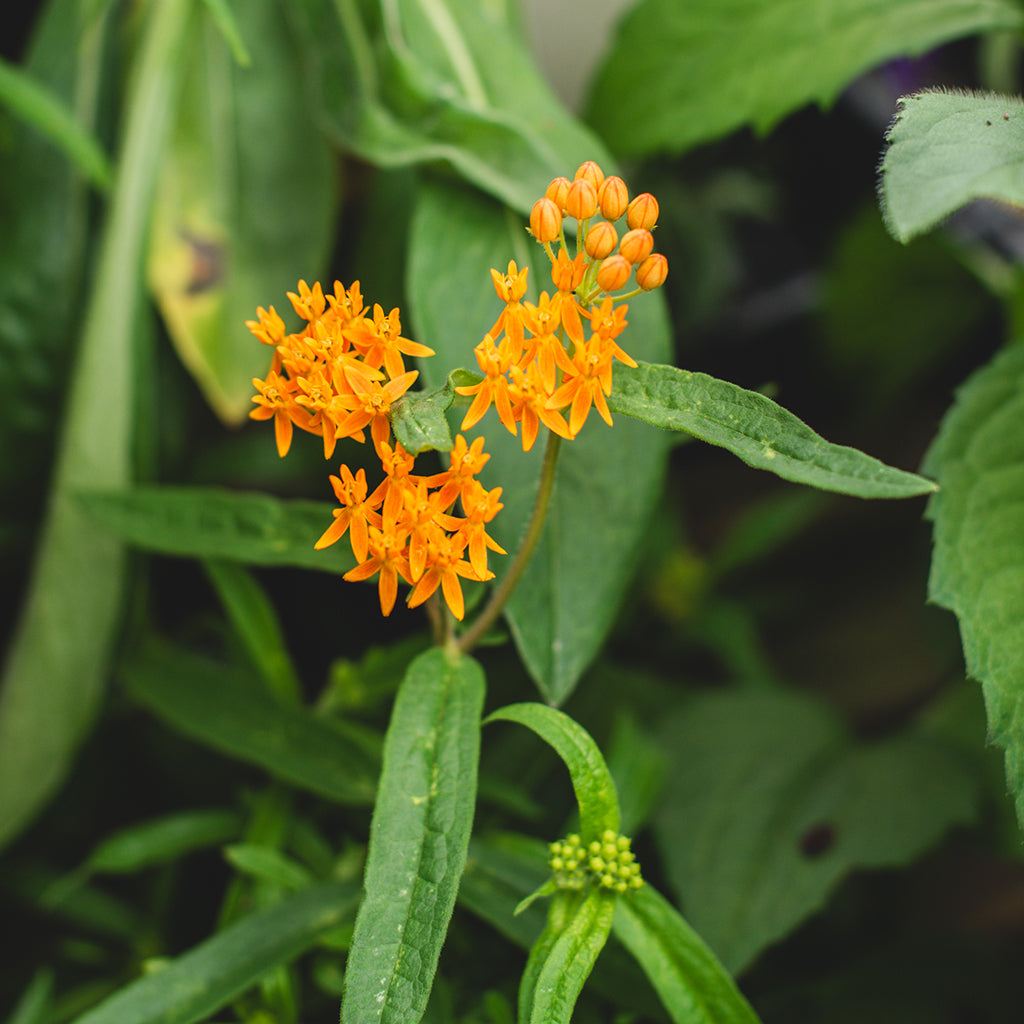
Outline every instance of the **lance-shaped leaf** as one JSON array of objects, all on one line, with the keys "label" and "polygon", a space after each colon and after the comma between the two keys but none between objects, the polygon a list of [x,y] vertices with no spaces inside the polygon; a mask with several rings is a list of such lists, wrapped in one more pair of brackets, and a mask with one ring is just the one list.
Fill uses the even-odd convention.
[{"label": "lance-shaped leaf", "polygon": [[[546,699],[557,704],[566,698],[603,641],[634,568],[652,508],[659,494],[670,436],[623,417],[610,429],[594,415],[576,440],[562,444],[553,496],[541,540],[505,611],[522,659]],[[502,308],[489,278],[489,268],[505,270],[511,258],[531,269],[528,279],[535,291],[551,289],[548,257],[528,237],[522,219],[475,192],[438,183],[424,184],[412,227],[409,275],[417,338],[438,352],[421,366],[426,377],[444,367],[471,364],[473,348],[494,324]],[[489,525],[489,531],[510,554],[516,552],[536,500],[544,442],[543,434],[530,453],[500,425],[493,409],[469,435],[483,430],[490,459],[480,477],[488,488],[501,486],[504,508]],[[629,303],[629,326],[619,341],[632,356],[657,360],[667,357],[668,327],[661,297],[653,293]],[[496,556],[489,566],[500,576],[511,559]],[[438,265],[446,267],[444,276],[434,273]]]},{"label": "lance-shaped leaf", "polygon": [[575,1003],[610,933],[617,897],[608,891],[595,887],[586,892],[560,891],[553,896],[547,926],[533,947],[521,981],[519,996],[519,1021],[531,1024],[570,1024]]},{"label": "lance-shaped leaf", "polygon": [[937,477],[942,489],[930,500],[926,514],[934,523],[934,550],[929,585],[929,598],[957,614],[968,672],[983,685],[990,738],[1005,749],[1007,781],[1016,802],[1018,820],[1024,827],[1024,631],[1020,628],[1024,618],[1024,346],[1018,344],[1004,351],[965,383],[926,458],[925,468]]},{"label": "lance-shaped leaf", "polygon": [[73,1024],[187,1024],[208,1018],[278,965],[286,964],[314,945],[323,934],[350,920],[358,900],[358,889],[350,882],[330,882],[311,887],[267,909],[253,913],[179,957],[160,970],[141,977],[77,1019]]},{"label": "lance-shaped leaf", "polygon": [[382,19],[366,13],[368,7],[351,0],[317,0],[300,5],[308,37],[301,51],[309,57],[327,128],[340,143],[375,163],[391,167],[419,163],[445,163],[471,183],[525,213],[555,175],[570,174],[584,160],[595,159],[604,166],[611,163],[603,143],[565,110],[540,75],[515,30],[499,13],[497,5],[483,5],[471,0],[401,0],[387,5]]},{"label": "lance-shaped leaf", "polygon": [[886,0],[877,3],[860,0],[689,0],[643,0],[625,16],[610,55],[597,76],[589,103],[589,120],[620,154],[638,155],[663,150],[677,152],[721,136],[747,124],[764,133],[790,112],[807,103],[830,104],[856,76],[891,58],[921,54],[945,42],[973,33],[1019,28],[1024,21],[1020,7],[1010,0]]},{"label": "lance-shaped leaf", "polygon": [[107,662],[120,617],[124,571],[123,544],[109,535],[101,536],[74,501],[72,493],[84,486],[123,488],[131,478],[136,352],[140,337],[141,289],[140,266],[153,184],[157,173],[165,131],[179,85],[178,56],[190,5],[183,0],[169,0],[151,9],[140,47],[114,191],[82,331],[45,524],[42,528],[29,591],[4,665],[0,697],[0,844],[22,827],[60,784],[76,747],[91,725],[107,679]]},{"label": "lance-shaped leaf", "polygon": [[580,813],[581,837],[585,843],[597,838],[606,830],[619,831],[620,817],[617,789],[600,750],[585,729],[564,713],[546,705],[534,703],[524,703],[506,706],[490,714],[485,722],[512,721],[528,727],[555,749],[569,770]]},{"label": "lance-shaped leaf", "polygon": [[883,215],[892,234],[903,243],[926,231],[970,201],[985,197],[1024,207],[1024,101],[1017,97],[940,91],[927,91],[901,98],[897,115],[887,135],[888,146],[881,167],[881,194]]},{"label": "lance-shaped leaf", "polygon": [[675,1024],[756,1024],[758,1018],[729,975],[700,937],[665,899],[647,883],[642,888],[617,901],[612,931],[641,965]]},{"label": "lance-shaped leaf", "polygon": [[174,345],[214,410],[226,423],[240,423],[251,408],[252,377],[264,378],[272,352],[251,335],[243,323],[256,317],[257,305],[285,302],[284,289],[294,289],[298,276],[317,276],[330,247],[336,196],[336,170],[330,148],[318,126],[305,94],[305,55],[293,35],[285,7],[274,0],[249,0],[234,5],[235,27],[247,47],[252,63],[240,66],[227,40],[208,16],[194,18],[184,62],[186,87],[158,184],[148,262],[149,277]]},{"label": "lance-shaped leaf", "polygon": [[343,1024],[415,1024],[424,1013],[465,863],[475,803],[484,677],[477,663],[467,657],[435,648],[414,660],[398,692],[386,739],[379,793],[373,816],[365,877],[365,895],[357,920],[346,971],[341,1017]]},{"label": "lance-shaped leaf", "polygon": [[666,429],[683,431],[709,443],[729,449],[750,466],[771,471],[782,478],[826,490],[864,498],[902,498],[934,492],[937,485],[919,476],[887,466],[859,450],[827,442],[797,417],[763,395],[699,372],[641,363],[637,369],[625,367],[616,370],[614,388],[608,404],[611,409]]},{"label": "lance-shaped leaf", "polygon": [[215,488],[150,485],[119,491],[80,490],[74,497],[94,523],[134,546],[164,555],[230,560],[260,566],[291,566],[343,573],[356,563],[347,544],[336,544],[317,552],[313,545],[332,521],[332,504],[280,499],[261,493],[232,491]]},{"label": "lance-shaped leaf", "polygon": [[133,654],[123,672],[129,693],[176,730],[231,757],[260,766],[279,779],[343,804],[365,805],[373,802],[378,759],[374,737],[348,723],[321,718],[306,709],[289,706],[272,696],[266,688],[249,680],[244,672],[200,656],[154,643]]}]

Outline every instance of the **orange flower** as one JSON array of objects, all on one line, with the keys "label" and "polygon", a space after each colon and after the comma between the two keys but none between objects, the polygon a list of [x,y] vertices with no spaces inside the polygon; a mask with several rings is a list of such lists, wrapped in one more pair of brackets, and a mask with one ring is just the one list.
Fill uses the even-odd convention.
[{"label": "orange flower", "polygon": [[611,393],[613,354],[610,347],[613,343],[594,335],[586,345],[579,347],[573,358],[577,374],[568,378],[554,393],[546,404],[548,409],[557,409],[571,404],[569,430],[572,437],[576,436],[583,425],[593,404],[607,424],[613,425],[605,396]]},{"label": "orange flower", "polygon": [[360,469],[354,477],[347,464],[340,467],[341,478],[332,475],[329,479],[338,500],[343,507],[333,511],[334,521],[314,545],[316,550],[321,550],[336,542],[351,528],[350,541],[354,553],[358,562],[365,562],[368,554],[368,525],[381,527],[381,516],[374,510],[380,506],[380,502],[367,501],[367,483],[364,469]]},{"label": "orange flower", "polygon": [[488,571],[481,576],[470,563],[461,557],[467,542],[464,537],[457,535],[453,537],[441,536],[435,544],[430,545],[427,558],[427,567],[411,593],[407,603],[411,609],[427,600],[440,586],[446,602],[453,615],[461,621],[464,616],[464,601],[459,577],[479,581],[493,578],[494,574]]},{"label": "orange flower", "polygon": [[386,442],[390,435],[390,409],[392,404],[406,392],[418,375],[418,371],[409,371],[398,376],[383,385],[370,379],[362,370],[353,365],[345,365],[344,374],[353,394],[342,399],[351,411],[347,417],[338,424],[338,435],[343,436],[352,436],[369,424],[374,444],[379,445]]},{"label": "orange flower", "polygon": [[389,377],[395,379],[405,372],[402,354],[417,356],[430,356],[435,354],[433,349],[401,336],[401,323],[397,306],[385,317],[381,305],[375,304],[373,310],[373,319],[364,318],[359,323],[345,330],[345,337],[363,353],[363,359],[367,366],[376,369],[383,365]]},{"label": "orange flower", "polygon": [[507,305],[488,334],[496,338],[504,330],[512,346],[521,350],[524,337],[523,319],[525,310],[521,301],[527,290],[527,276],[529,268],[525,266],[520,272],[516,263],[513,259],[508,265],[506,274],[502,275],[495,269],[490,270],[497,294]]},{"label": "orange flower", "polygon": [[477,385],[456,387],[455,392],[464,396],[476,395],[459,429],[467,430],[480,420],[493,403],[503,424],[513,435],[517,433],[505,374],[516,358],[505,338],[499,346],[494,345],[493,337],[489,334],[473,349],[479,365],[486,378]]},{"label": "orange flower", "polygon": [[477,438],[468,446],[463,435],[458,434],[450,454],[450,470],[428,479],[428,485],[434,487],[440,486],[438,504],[442,510],[449,508],[461,493],[466,493],[477,475],[490,458],[490,454],[483,453],[484,437]]},{"label": "orange flower", "polygon": [[313,321],[322,316],[326,308],[326,303],[320,283],[315,281],[312,290],[303,279],[298,282],[299,295],[291,292],[286,293],[296,312],[300,317],[308,321]]},{"label": "orange flower", "polygon": [[455,531],[467,540],[470,563],[480,578],[487,578],[487,548],[503,555],[508,553],[486,533],[485,527],[504,506],[500,499],[502,488],[498,487],[488,491],[475,480],[462,497],[463,508],[466,514],[465,519],[449,516],[439,516],[446,529]]},{"label": "orange flower", "polygon": [[396,523],[384,520],[382,529],[370,525],[368,532],[369,557],[353,569],[343,575],[346,581],[365,581],[379,572],[379,597],[383,616],[388,616],[393,608],[397,597],[397,582],[399,576],[411,583],[405,548],[406,538]]},{"label": "orange flower", "polygon": [[251,399],[259,407],[250,411],[250,417],[257,420],[274,419],[276,445],[280,457],[284,457],[289,450],[292,437],[292,410],[294,406],[293,392],[294,384],[271,369],[265,381],[254,377],[252,383],[259,393]]},{"label": "orange flower", "polygon": [[[510,390],[513,401],[513,412],[517,420],[522,423],[522,445],[524,451],[532,450],[541,423],[563,438],[570,439],[569,429],[561,415],[548,407],[547,403],[554,389],[547,386],[539,361],[528,364],[525,371],[516,365],[509,371],[512,379]],[[558,350],[566,360],[564,349],[558,345]],[[575,368],[569,364],[574,373]]]}]

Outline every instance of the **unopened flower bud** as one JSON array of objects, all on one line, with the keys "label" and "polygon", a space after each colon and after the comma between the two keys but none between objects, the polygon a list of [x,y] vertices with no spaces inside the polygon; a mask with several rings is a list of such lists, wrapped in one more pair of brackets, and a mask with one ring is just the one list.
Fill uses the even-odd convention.
[{"label": "unopened flower bud", "polygon": [[640,263],[636,271],[636,278],[638,286],[645,291],[649,291],[661,286],[666,279],[668,271],[668,265],[666,257],[659,253],[653,253]]},{"label": "unopened flower bud", "polygon": [[593,216],[597,208],[597,201],[596,190],[592,184],[584,178],[578,178],[571,183],[566,197],[565,208],[568,215],[579,221],[583,221]]},{"label": "unopened flower bud", "polygon": [[588,231],[585,240],[585,250],[589,256],[601,260],[608,256],[614,251],[618,241],[618,234],[613,225],[607,221],[597,221]]},{"label": "unopened flower bud", "polygon": [[590,182],[596,192],[604,180],[605,176],[598,164],[592,160],[587,160],[577,170],[574,177],[577,180],[584,179]]},{"label": "unopened flower bud", "polygon": [[637,229],[641,228],[651,230],[656,225],[659,213],[659,205],[654,196],[649,193],[644,193],[635,197],[629,204],[627,210],[627,224],[630,229]]},{"label": "unopened flower bud", "polygon": [[625,213],[629,202],[629,196],[626,184],[620,177],[613,175],[604,179],[598,190],[598,202],[603,216],[610,221],[615,221]]},{"label": "unopened flower bud", "polygon": [[629,231],[623,237],[619,246],[619,253],[632,264],[638,264],[648,257],[653,249],[654,239],[650,231],[642,228],[638,228]]},{"label": "unopened flower bud", "polygon": [[549,184],[545,192],[545,197],[554,201],[559,208],[560,212],[564,214],[566,207],[566,199],[570,185],[569,181],[566,177],[562,176],[553,179]]},{"label": "unopened flower bud", "polygon": [[632,271],[632,266],[626,258],[621,255],[617,254],[608,257],[602,263],[597,272],[597,281],[603,292],[610,293],[623,287],[628,280]]},{"label": "unopened flower bud", "polygon": [[530,217],[530,229],[537,242],[551,242],[559,238],[562,226],[562,214],[556,201],[546,196],[538,200],[533,206]]}]

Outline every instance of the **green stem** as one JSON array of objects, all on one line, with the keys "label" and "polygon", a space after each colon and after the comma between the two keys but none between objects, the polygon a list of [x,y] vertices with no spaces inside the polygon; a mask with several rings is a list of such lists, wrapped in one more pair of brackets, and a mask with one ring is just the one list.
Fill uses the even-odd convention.
[{"label": "green stem", "polygon": [[499,617],[531,558],[542,533],[550,503],[561,440],[559,436],[550,431],[547,440],[535,504],[525,537],[508,571],[475,622],[457,639],[457,647],[464,653],[471,651]]}]

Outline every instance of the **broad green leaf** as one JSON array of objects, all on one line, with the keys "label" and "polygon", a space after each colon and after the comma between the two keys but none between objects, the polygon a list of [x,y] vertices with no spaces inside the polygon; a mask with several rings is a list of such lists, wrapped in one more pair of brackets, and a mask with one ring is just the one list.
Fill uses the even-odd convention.
[{"label": "broad green leaf", "polygon": [[619,831],[620,817],[616,787],[600,750],[585,729],[563,712],[540,703],[524,703],[505,706],[491,713],[485,722],[505,721],[516,722],[529,728],[554,748],[568,768],[579,807],[581,836],[585,843],[597,838],[606,830]]},{"label": "broad green leaf", "polygon": [[638,368],[617,368],[613,391],[607,403],[611,409],[664,429],[680,431],[729,450],[752,467],[770,471],[784,479],[830,491],[865,498],[903,498],[934,492],[937,485],[915,474],[890,467],[856,449],[828,443],[798,418],[765,396],[699,372],[641,363]]},{"label": "broad green leaf", "polygon": [[552,899],[547,928],[533,948],[521,981],[519,1000],[519,1020],[525,1024],[570,1024],[575,1003],[610,933],[617,897],[605,890],[595,887],[584,894],[576,891],[559,891]]},{"label": "broad green leaf", "polygon": [[657,891],[647,883],[640,889],[617,901],[612,931],[643,968],[675,1024],[755,1024],[758,1018],[731,978],[701,938]]},{"label": "broad green leaf", "polygon": [[[632,571],[661,483],[670,436],[621,417],[610,429],[594,414],[577,439],[562,445],[553,497],[541,540],[504,613],[524,663],[546,699],[557,704],[567,697],[604,640]],[[502,311],[488,273],[491,268],[505,270],[510,259],[531,267],[529,280],[536,290],[551,289],[548,256],[528,238],[522,219],[475,192],[437,183],[423,184],[410,239],[409,285],[417,339],[435,349],[437,356],[422,363],[422,371],[432,385],[443,367],[473,365],[472,350]],[[529,454],[501,425],[492,409],[469,435],[486,432],[485,452],[492,454],[480,477],[488,488],[501,486],[504,508],[490,525],[490,531],[511,556],[493,556],[489,566],[500,577],[519,544],[536,499],[544,437]],[[657,359],[668,355],[668,326],[660,296],[652,294],[630,303],[629,326],[619,341],[635,357]]]},{"label": "broad green leaf", "polygon": [[479,188],[525,213],[555,175],[571,175],[583,160],[595,159],[604,166],[611,163],[603,144],[567,112],[543,80],[515,32],[488,6],[469,0],[402,0],[384,5],[382,15],[363,13],[377,5],[361,5],[353,0],[319,0],[301,5],[307,36],[302,52],[308,52],[328,130],[340,143],[375,164],[391,167],[423,163],[446,165]]},{"label": "broad green leaf", "polygon": [[373,803],[377,767],[370,740],[351,725],[315,716],[312,712],[285,705],[233,668],[183,651],[154,644],[130,657],[123,670],[129,693],[175,729],[227,755],[260,766],[279,779],[340,803],[360,805]]},{"label": "broad green leaf", "polygon": [[241,826],[238,816],[232,812],[217,810],[198,810],[173,814],[132,825],[102,840],[91,852],[84,865],[87,872],[130,873],[158,864],[167,863],[195,850],[218,845],[238,837]]},{"label": "broad green leaf", "polygon": [[464,867],[474,811],[482,709],[485,685],[478,663],[464,656],[435,648],[413,661],[397,696],[385,743],[383,766],[371,830],[364,885],[367,893],[360,908],[348,961],[341,1017],[343,1024],[415,1024],[424,1013]]},{"label": "broad green leaf", "polygon": [[990,198],[1024,207],[1024,101],[1017,97],[941,91],[926,91],[901,98],[897,115],[887,134],[888,143],[881,169],[881,202],[886,224],[897,239],[904,242],[928,230],[973,199]]},{"label": "broad green leaf", "polygon": [[941,44],[970,34],[1021,27],[1024,15],[1011,0],[687,0],[643,0],[624,17],[609,56],[596,77],[589,102],[589,120],[616,153],[634,156],[660,151],[678,152],[719,137],[747,124],[764,133],[789,113],[808,103],[830,104],[858,75],[894,57],[919,55]]},{"label": "broad green leaf", "polygon": [[102,189],[107,189],[111,181],[111,169],[106,155],[98,142],[75,118],[72,110],[57,96],[28,73],[0,59],[0,102],[51,140],[88,180]]},{"label": "broad green leaf", "polygon": [[302,700],[301,687],[298,676],[287,649],[279,620],[268,596],[252,574],[239,564],[220,559],[204,560],[204,569],[214,586],[249,657],[264,679],[269,689],[282,702],[298,705]]},{"label": "broad green leaf", "polygon": [[0,703],[0,844],[25,825],[61,783],[77,746],[91,725],[106,682],[108,656],[120,621],[125,551],[120,540],[99,533],[71,497],[82,487],[121,489],[129,484],[131,473],[135,352],[141,304],[140,268],[151,194],[163,148],[163,139],[175,102],[180,70],[179,52],[190,5],[184,0],[168,0],[148,11],[123,137],[117,183],[108,213],[66,409],[58,459],[28,593],[4,664]]},{"label": "broad green leaf", "polygon": [[391,420],[397,441],[413,456],[428,450],[449,451],[453,445],[449,424],[445,415],[455,396],[453,378],[460,372],[456,370],[451,373],[444,384],[427,391],[408,393],[397,401],[391,409]]},{"label": "broad green leaf", "polygon": [[271,969],[286,964],[317,943],[322,935],[351,919],[358,900],[358,888],[349,882],[330,882],[311,887],[269,908],[249,915],[176,959],[161,969],[136,980],[79,1018],[73,1024],[190,1024],[208,1017],[254,984]]},{"label": "broad green leaf", "polygon": [[728,692],[697,697],[663,723],[662,737],[671,761],[661,810],[655,819],[655,834],[671,884],[679,895],[687,919],[731,972],[740,973],[759,953],[821,907],[837,884],[854,869],[907,864],[936,844],[950,828],[973,821],[978,807],[978,782],[973,767],[954,746],[911,731],[871,744],[856,744],[831,712],[806,697],[783,693]]},{"label": "broad green leaf", "polygon": [[925,461],[925,468],[938,479],[941,489],[929,503],[926,516],[934,523],[934,545],[929,587],[929,599],[953,611],[958,618],[968,673],[982,684],[991,739],[1005,749],[1007,781],[1016,803],[1018,821],[1024,826],[1024,635],[1020,629],[1024,609],[1024,348],[1015,345],[1005,350],[964,384]]},{"label": "broad green leaf", "polygon": [[74,496],[91,520],[132,545],[164,555],[232,560],[257,566],[290,566],[344,573],[356,564],[348,545],[342,542],[316,552],[315,542],[332,521],[332,506],[326,503],[279,499],[266,494],[209,488],[150,485],[115,491],[81,490]]},{"label": "broad green leaf", "polygon": [[183,59],[186,86],[155,196],[153,229],[148,257],[148,275],[173,343],[215,412],[227,423],[241,423],[251,408],[252,377],[265,377],[272,353],[245,328],[244,321],[256,318],[257,306],[285,300],[283,292],[303,276],[318,277],[331,243],[336,202],[336,170],[330,150],[306,99],[304,52],[293,35],[285,6],[274,0],[250,0],[233,6],[237,28],[251,55],[251,65],[240,67],[213,18],[195,18]]},{"label": "broad green leaf", "polygon": [[239,843],[225,847],[224,854],[229,863],[238,871],[287,890],[300,890],[309,886],[313,880],[312,874],[303,866],[274,848],[252,843]]}]

